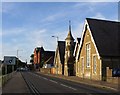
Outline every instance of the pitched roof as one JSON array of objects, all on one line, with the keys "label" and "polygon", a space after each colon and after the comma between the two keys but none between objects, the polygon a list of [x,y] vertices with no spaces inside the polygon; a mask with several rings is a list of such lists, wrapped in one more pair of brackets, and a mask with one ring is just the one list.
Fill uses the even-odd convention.
[{"label": "pitched roof", "polygon": [[36,47],[34,51],[35,52],[44,51],[44,48],[42,47]]},{"label": "pitched roof", "polygon": [[113,56],[115,57],[120,56],[119,51],[119,47],[118,45],[120,44],[119,41],[120,31],[118,27],[120,27],[120,22],[110,21],[103,20],[93,19],[87,18],[87,20],[89,27],[91,31],[91,33],[95,42],[96,46],[101,57],[108,57]]},{"label": "pitched roof", "polygon": [[80,42],[81,38],[77,38],[77,41],[80,45]]},{"label": "pitched roof", "polygon": [[65,41],[58,41],[58,46],[60,57],[61,63],[64,64],[64,60],[65,48]]},{"label": "pitched roof", "polygon": [[74,50],[74,54],[75,58],[78,52],[79,53],[78,49],[79,49],[80,42],[81,38],[77,38]]},{"label": "pitched roof", "polygon": [[52,64],[54,62],[54,58],[55,52],[53,51],[45,51],[43,52],[44,56],[44,62],[47,62],[47,64]]}]

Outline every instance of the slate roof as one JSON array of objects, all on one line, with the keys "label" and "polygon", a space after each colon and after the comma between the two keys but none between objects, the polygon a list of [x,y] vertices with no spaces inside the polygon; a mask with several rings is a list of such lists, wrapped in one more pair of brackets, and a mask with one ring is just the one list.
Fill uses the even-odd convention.
[{"label": "slate roof", "polygon": [[[44,62],[48,61],[47,64],[53,64],[54,61],[54,55],[55,55],[55,52],[54,51],[45,51],[43,53],[44,54]],[[50,60],[49,59],[50,58]],[[49,61],[48,60],[49,60]]]},{"label": "slate roof", "polygon": [[74,54],[75,58],[78,52],[78,50],[80,43],[81,38],[77,38],[76,45],[75,49],[74,50],[75,53]]},{"label": "slate roof", "polygon": [[87,18],[87,21],[89,26],[94,40],[99,53],[101,57],[116,57],[120,56],[119,49],[120,41],[119,43],[120,38],[119,40],[120,34],[120,28],[119,30],[120,26],[120,22],[111,21],[103,20],[93,19]]},{"label": "slate roof", "polygon": [[[64,64],[64,60],[65,50],[65,41],[58,41],[58,47],[60,55],[61,64]],[[74,41],[73,50],[74,52],[75,45],[76,43]]]},{"label": "slate roof", "polygon": [[65,41],[58,41],[58,48],[59,50],[61,63],[64,64],[64,60],[65,50]]},{"label": "slate roof", "polygon": [[78,43],[80,44],[80,42],[81,38],[77,38]]},{"label": "slate roof", "polygon": [[36,47],[34,51],[39,52],[40,51],[44,51],[44,48],[42,47]]}]

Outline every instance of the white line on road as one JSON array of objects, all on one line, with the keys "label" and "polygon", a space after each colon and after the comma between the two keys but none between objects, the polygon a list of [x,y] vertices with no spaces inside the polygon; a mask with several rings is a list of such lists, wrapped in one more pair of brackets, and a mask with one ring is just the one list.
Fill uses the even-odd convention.
[{"label": "white line on road", "polygon": [[48,81],[50,81],[57,84],[59,82],[57,82],[53,80],[48,79],[50,80]]},{"label": "white line on road", "polygon": [[47,78],[43,77],[43,79],[48,80]]},{"label": "white line on road", "polygon": [[74,88],[66,85],[64,84],[59,84],[61,85],[68,88],[75,90],[78,90]]}]

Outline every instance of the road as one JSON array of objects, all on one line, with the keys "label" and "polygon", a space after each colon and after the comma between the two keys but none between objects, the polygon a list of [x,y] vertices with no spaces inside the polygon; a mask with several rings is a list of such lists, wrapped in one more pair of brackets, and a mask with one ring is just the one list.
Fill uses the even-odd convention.
[{"label": "road", "polygon": [[105,93],[111,95],[109,94],[114,95],[114,94],[116,95],[120,95],[118,94],[117,94],[114,92],[110,90],[108,90],[101,88],[97,88],[90,86],[74,82],[73,82],[66,80],[58,78],[47,76],[48,75],[39,74],[31,72],[22,72],[22,75],[24,79],[30,88],[32,93],[83,93],[87,95],[93,95],[91,94],[99,95],[99,94],[101,95],[101,93]]}]

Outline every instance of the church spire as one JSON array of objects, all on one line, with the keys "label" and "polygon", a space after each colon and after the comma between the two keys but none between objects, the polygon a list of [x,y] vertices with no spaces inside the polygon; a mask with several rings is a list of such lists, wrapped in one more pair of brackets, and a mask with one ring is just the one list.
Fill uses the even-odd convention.
[{"label": "church spire", "polygon": [[69,32],[71,32],[71,21],[69,19]]},{"label": "church spire", "polygon": [[68,34],[65,40],[69,40],[67,39],[71,40],[75,40],[74,39],[71,33],[71,21],[69,19],[69,29]]}]

